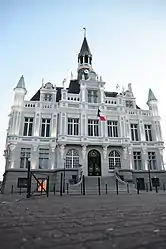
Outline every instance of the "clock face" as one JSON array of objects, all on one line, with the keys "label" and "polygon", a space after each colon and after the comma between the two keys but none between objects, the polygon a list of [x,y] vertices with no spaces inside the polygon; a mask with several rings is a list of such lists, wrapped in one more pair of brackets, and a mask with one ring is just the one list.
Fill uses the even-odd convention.
[{"label": "clock face", "polygon": [[86,69],[85,71],[84,69],[84,73],[87,74],[90,72]]}]

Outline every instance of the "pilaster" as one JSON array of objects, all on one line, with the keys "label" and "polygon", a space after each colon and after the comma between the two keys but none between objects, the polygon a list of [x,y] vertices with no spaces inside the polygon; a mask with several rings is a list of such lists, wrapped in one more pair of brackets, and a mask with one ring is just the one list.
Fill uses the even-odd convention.
[{"label": "pilaster", "polygon": [[142,166],[143,170],[148,170],[148,159],[147,148],[146,144],[143,144],[142,147],[142,154],[141,152],[142,156]]},{"label": "pilaster", "polygon": [[83,144],[82,147],[82,163],[81,161],[83,173],[85,175],[89,174],[88,173],[87,167],[88,169],[87,164],[87,145]]},{"label": "pilaster", "polygon": [[36,137],[40,136],[40,127],[41,117],[41,113],[36,113],[35,115],[34,126],[34,130],[33,128],[34,132],[34,136]]},{"label": "pilaster", "polygon": [[[103,152],[103,165],[101,169],[102,170],[101,174],[102,172],[102,176],[107,176],[108,174],[109,167],[108,154],[108,147],[105,145],[102,146]],[[101,158],[102,160],[102,157]]]},{"label": "pilaster", "polygon": [[39,167],[39,159],[38,148],[38,144],[34,144],[32,145],[31,154],[31,160],[30,158],[31,162],[31,169],[38,169]]},{"label": "pilaster", "polygon": [[144,124],[142,119],[140,119],[138,120],[139,124],[139,129],[140,137],[140,141],[145,141],[145,135]]},{"label": "pilaster", "polygon": [[57,115],[55,114],[52,115],[51,129],[51,137],[54,137],[54,139],[57,135]]},{"label": "pilaster", "polygon": [[50,163],[51,161],[50,165],[50,168],[51,170],[56,168],[57,167],[56,156],[55,158],[56,152],[56,144],[51,144],[50,147],[51,150],[50,155],[51,153],[50,158]]}]

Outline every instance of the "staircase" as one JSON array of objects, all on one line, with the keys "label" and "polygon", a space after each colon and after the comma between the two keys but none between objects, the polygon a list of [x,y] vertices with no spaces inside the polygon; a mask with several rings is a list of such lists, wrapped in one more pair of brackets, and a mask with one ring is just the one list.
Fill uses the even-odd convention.
[{"label": "staircase", "polygon": [[[105,177],[100,177],[100,186],[101,194],[105,194],[106,192],[106,184],[107,186],[107,192],[115,192],[116,190],[116,180],[115,176],[107,176]],[[85,178],[85,190],[86,194],[94,194],[94,195],[98,194],[98,177],[92,176],[88,176],[86,177]],[[69,183],[69,194],[81,194],[81,187],[82,183],[81,182],[75,186],[76,185],[70,185]],[[118,186],[119,192],[127,192],[127,183],[119,179],[117,179],[118,181]],[[135,186],[133,183],[128,183],[130,193],[134,191],[134,192],[136,191]]]}]

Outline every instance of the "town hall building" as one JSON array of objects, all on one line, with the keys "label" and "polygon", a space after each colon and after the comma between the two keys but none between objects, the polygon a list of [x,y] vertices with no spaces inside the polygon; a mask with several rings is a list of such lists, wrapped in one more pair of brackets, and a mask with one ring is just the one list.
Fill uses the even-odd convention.
[{"label": "town hall building", "polygon": [[26,179],[28,164],[32,170],[39,174],[43,172],[50,175],[52,184],[57,180],[57,173],[66,170],[69,178],[75,176],[80,166],[85,177],[107,177],[111,175],[115,168],[118,168],[121,178],[127,181],[135,181],[137,178],[144,183],[148,181],[149,171],[152,177],[157,177],[160,183],[166,181],[163,157],[164,142],[163,142],[158,109],[158,101],[150,88],[147,100],[147,110],[142,110],[137,104],[133,92],[131,83],[128,84],[128,88],[121,91],[118,87],[116,92],[110,92],[106,91],[106,84],[98,74],[94,70],[92,66],[92,55],[85,35],[78,58],[77,78],[72,76],[69,85],[65,87],[65,83],[61,88],[49,82],[43,82],[41,86],[30,100],[25,99],[27,91],[23,75],[14,89],[14,99],[9,118],[7,133],[5,153],[6,164],[3,183],[4,187],[4,192],[10,191],[12,184],[15,190],[21,186]]}]

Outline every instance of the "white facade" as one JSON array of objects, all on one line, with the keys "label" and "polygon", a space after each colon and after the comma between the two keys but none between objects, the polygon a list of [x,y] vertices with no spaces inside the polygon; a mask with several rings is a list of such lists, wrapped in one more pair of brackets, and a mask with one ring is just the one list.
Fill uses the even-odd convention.
[{"label": "white facade", "polygon": [[[9,123],[7,133],[5,156],[6,158],[6,172],[26,171],[28,162],[31,164],[31,169],[40,171],[45,170],[52,172],[58,169],[69,168],[76,168],[81,164],[85,176],[93,174],[104,176],[108,176],[115,166],[119,167],[123,171],[129,174],[142,172],[146,173],[149,168],[153,171],[160,171],[164,170],[163,153],[164,148],[159,117],[157,100],[150,89],[147,105],[149,110],[142,110],[136,104],[136,100],[133,94],[131,84],[128,84],[128,89],[118,93],[108,92],[105,90],[106,84],[93,70],[91,65],[92,57],[85,37],[82,48],[78,57],[79,62],[78,67],[78,79],[71,80],[68,88],[54,86],[50,83],[42,84],[42,86],[30,101],[25,100],[26,91],[23,75],[14,91],[14,101],[9,118]],[[99,152],[100,160],[100,169],[92,169],[88,160],[88,153],[92,150]],[[98,109],[100,109],[100,114],[106,116],[106,121],[101,121],[98,115]]]}]

